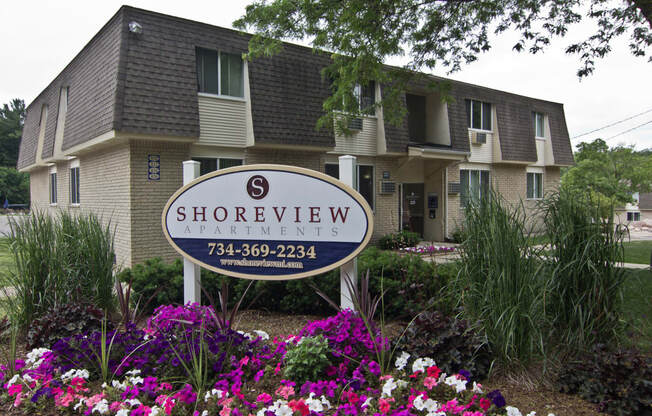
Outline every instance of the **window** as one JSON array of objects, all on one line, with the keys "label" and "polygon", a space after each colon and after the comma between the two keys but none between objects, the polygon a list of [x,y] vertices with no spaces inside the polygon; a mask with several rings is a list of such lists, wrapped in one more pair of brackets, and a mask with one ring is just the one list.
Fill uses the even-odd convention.
[{"label": "window", "polygon": [[543,173],[527,172],[527,199],[539,199],[543,198]]},{"label": "window", "polygon": [[640,221],[640,212],[627,212],[627,221],[631,222],[632,221]]},{"label": "window", "polygon": [[243,164],[243,159],[227,158],[192,158],[192,160],[200,162],[200,176],[217,170],[235,166],[239,166]]},{"label": "window", "polygon": [[79,177],[80,170],[79,165],[79,161],[76,159],[71,162],[70,167],[70,203],[74,205],[80,205],[80,188]]},{"label": "window", "polygon": [[544,117],[543,113],[533,112],[533,120],[535,132],[535,136],[537,137],[541,137],[541,138],[545,137],[544,122]]},{"label": "window", "polygon": [[244,97],[243,61],[240,55],[221,52],[201,48],[197,48],[197,79],[199,92],[228,96],[239,97]]},{"label": "window", "polygon": [[50,204],[53,205],[57,204],[57,175],[56,166],[54,166],[50,168],[49,175],[49,190]]},{"label": "window", "polygon": [[359,108],[363,114],[371,115],[375,115],[375,83],[372,81],[365,85],[356,84],[354,91],[354,95],[357,99]]},{"label": "window", "polygon": [[[374,167],[370,165],[357,165],[357,172],[356,179],[358,191],[365,199],[373,211],[374,207]],[[339,164],[327,163],[325,166],[325,173],[330,176],[339,179]]]},{"label": "window", "polygon": [[485,170],[476,170],[460,169],[461,199],[461,205],[466,206],[469,201],[477,201],[488,195],[489,187],[489,171]]},{"label": "window", "polygon": [[492,130],[491,115],[491,104],[489,103],[474,100],[470,100],[466,99],[467,119],[467,124],[469,128],[491,131]]}]

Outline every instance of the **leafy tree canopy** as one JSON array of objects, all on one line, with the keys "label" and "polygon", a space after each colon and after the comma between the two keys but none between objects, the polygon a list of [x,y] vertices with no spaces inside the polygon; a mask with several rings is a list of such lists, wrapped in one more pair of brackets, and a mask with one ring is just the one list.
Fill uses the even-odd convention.
[{"label": "leafy tree canopy", "polygon": [[562,177],[562,185],[588,191],[604,205],[607,201],[611,204],[622,205],[632,201],[632,195],[636,192],[650,192],[652,188],[652,158],[650,154],[650,149],[637,152],[631,147],[619,145],[610,149],[604,140],[598,139],[589,143],[583,142],[577,145],[578,150],[575,154],[576,165],[568,169]]},{"label": "leafy tree canopy", "polygon": [[8,104],[4,104],[0,111],[0,166],[12,167],[16,168],[19,147],[25,115],[25,104],[23,100],[19,99],[14,99]]},{"label": "leafy tree canopy", "polygon": [[[382,104],[385,118],[396,125],[402,121],[405,113],[401,95],[414,71],[443,67],[452,72],[477,59],[478,55],[491,49],[490,34],[514,30],[521,35],[513,50],[537,53],[548,47],[553,38],[565,36],[569,27],[585,20],[593,21],[597,27],[595,33],[584,40],[567,46],[565,52],[579,55],[580,64],[577,76],[584,77],[594,72],[595,61],[609,53],[614,38],[629,36],[629,48],[634,55],[644,57],[652,44],[652,3],[648,0],[488,0],[466,1],[444,0],[271,0],[256,0],[246,8],[246,14],[235,22],[233,26],[256,33],[249,45],[248,59],[273,55],[281,50],[280,39],[295,40],[310,39],[313,49],[331,51],[333,59],[324,76],[332,79],[332,95],[323,103],[326,114],[320,121],[320,125],[331,126],[342,106],[352,117],[361,114],[352,92],[357,83],[364,85],[372,80],[385,84]],[[404,55],[410,59],[406,68],[388,68],[381,63],[389,57]],[[346,123],[337,123],[340,128]]]}]

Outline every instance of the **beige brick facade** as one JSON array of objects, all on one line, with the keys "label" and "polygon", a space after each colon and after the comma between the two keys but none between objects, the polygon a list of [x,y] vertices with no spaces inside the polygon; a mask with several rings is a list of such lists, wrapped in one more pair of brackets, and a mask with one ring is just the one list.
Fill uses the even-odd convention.
[{"label": "beige brick facade", "polygon": [[[182,162],[189,159],[190,145],[172,142],[132,141],[130,145],[131,156],[130,167],[131,174],[130,181],[130,187],[132,191],[131,224],[132,236],[132,247],[131,260],[133,264],[141,263],[148,258],[161,257],[168,262],[180,257],[167,241],[163,233],[161,223],[161,214],[166,203],[173,193],[183,185],[183,175]],[[160,180],[148,180],[148,155],[160,155]]]},{"label": "beige brick facade", "polygon": [[[31,192],[33,206],[55,213],[59,208],[94,212],[115,227],[115,237],[117,261],[120,266],[129,267],[153,257],[161,257],[168,262],[180,257],[165,239],[161,226],[161,213],[169,197],[182,186],[182,162],[191,158],[191,144],[168,141],[132,140],[125,143],[79,156],[81,205],[71,208],[69,201],[69,161],[57,163],[58,189],[58,202],[56,207],[49,205],[49,167],[31,171]],[[405,183],[424,183],[424,239],[441,240],[451,235],[462,221],[464,214],[459,194],[447,194],[447,183],[460,181],[460,166],[469,169],[469,165],[448,161],[401,157],[381,157],[359,156],[357,164],[373,166],[375,187],[374,198],[374,232],[372,241],[401,228],[401,203],[400,186]],[[326,163],[338,163],[338,154],[313,151],[299,151],[284,149],[250,149],[244,149],[244,164],[270,163],[297,166],[324,172]],[[533,217],[536,201],[526,201],[526,169],[525,165],[495,164],[481,167],[490,171],[491,184],[508,202],[517,203],[523,201],[528,217]],[[559,185],[560,170],[557,166],[544,168],[544,192],[551,190]],[[160,155],[160,180],[148,180],[148,155]],[[430,193],[439,195],[439,205],[435,218],[429,218],[426,196]],[[395,182],[395,192],[383,194],[380,186],[383,181]]]}]

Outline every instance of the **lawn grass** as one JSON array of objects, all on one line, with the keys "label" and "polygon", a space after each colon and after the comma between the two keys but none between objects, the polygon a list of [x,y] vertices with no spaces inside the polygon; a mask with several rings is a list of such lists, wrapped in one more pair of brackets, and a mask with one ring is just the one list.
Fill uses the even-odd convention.
[{"label": "lawn grass", "polygon": [[15,272],[15,264],[8,245],[8,238],[0,238],[0,286],[4,286],[5,279],[7,274],[10,273]]},{"label": "lawn grass", "polygon": [[624,287],[623,296],[624,300],[623,309],[624,318],[630,324],[633,335],[630,339],[632,343],[638,347],[643,351],[652,351],[652,272],[648,270],[636,270],[628,269]]},{"label": "lawn grass", "polygon": [[645,241],[631,241],[623,243],[625,250],[625,262],[627,263],[650,264],[650,258],[652,250],[652,240]]}]

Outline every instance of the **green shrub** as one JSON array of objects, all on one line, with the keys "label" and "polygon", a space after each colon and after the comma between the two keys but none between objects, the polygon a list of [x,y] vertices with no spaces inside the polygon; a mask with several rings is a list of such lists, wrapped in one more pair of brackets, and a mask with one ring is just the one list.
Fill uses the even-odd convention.
[{"label": "green shrub", "polygon": [[461,300],[469,320],[483,327],[492,350],[503,363],[518,362],[524,365],[543,352],[544,338],[542,330],[546,319],[544,303],[545,299],[546,281],[537,252],[528,244],[529,238],[525,225],[525,215],[522,205],[512,207],[497,194],[492,192],[485,198],[467,205],[463,227],[466,237],[461,246],[461,268],[458,278],[453,281],[451,288]]},{"label": "green shrub", "polygon": [[75,303],[59,305],[51,308],[41,317],[30,323],[26,341],[29,349],[42,347],[51,348],[54,343],[62,338],[78,334],[99,330],[104,316],[102,311],[88,304]]},{"label": "green shrub", "polygon": [[[359,257],[358,270],[360,275],[370,269],[372,294],[380,293],[380,280],[383,275],[383,286],[387,292],[385,298],[385,312],[387,317],[397,317],[411,315],[420,310],[427,304],[439,298],[441,289],[445,282],[438,278],[435,266],[415,255],[401,255],[369,247]],[[245,308],[255,299],[255,308],[271,311],[324,315],[332,313],[332,308],[319,296],[313,290],[311,284],[315,284],[332,299],[339,299],[340,284],[339,269],[310,278],[285,281],[256,281],[247,294],[242,304]],[[159,258],[154,258],[122,271],[119,275],[120,281],[127,282],[133,277],[132,285],[137,297],[148,300],[159,287],[165,287],[147,307],[151,310],[162,304],[183,303],[183,264],[180,259],[168,265]],[[249,283],[249,280],[226,277],[203,269],[201,281],[205,290],[217,295],[223,279],[229,279],[231,302],[239,299]]]},{"label": "green shrub", "polygon": [[22,326],[41,316],[49,309],[55,306],[73,302],[88,302],[99,308],[110,311],[114,308],[113,279],[114,255],[113,234],[110,225],[104,225],[96,215],[83,213],[76,215],[63,211],[54,216],[38,211],[33,211],[30,215],[18,218],[10,218],[11,232],[7,239],[15,264],[15,271],[6,272],[7,284],[15,289],[15,296],[8,297],[8,309],[15,322]]},{"label": "green shrub", "polygon": [[413,232],[405,231],[399,231],[401,232],[392,233],[385,235],[380,238],[378,242],[378,246],[382,249],[391,250],[408,247],[412,247],[417,245],[421,239],[419,234]]},{"label": "green shrub", "polygon": [[580,353],[588,349],[597,342],[607,343],[617,337],[621,330],[622,294],[625,277],[625,269],[616,266],[624,259],[624,251],[621,234],[615,232],[613,217],[601,218],[602,208],[592,200],[589,195],[566,189],[560,191],[550,194],[542,203],[547,236],[551,244],[549,255],[550,294],[547,309],[551,316],[551,327],[554,332],[553,339],[558,339],[563,348],[572,353]]},{"label": "green shrub", "polygon": [[587,401],[598,404],[598,410],[614,415],[649,415],[652,407],[652,358],[646,356],[635,350],[620,350],[610,351],[603,345],[597,345],[589,354],[583,355],[581,360],[572,361],[565,366],[558,379],[559,390],[565,393],[578,394]]},{"label": "green shrub", "polygon": [[325,370],[330,364],[330,348],[326,339],[321,335],[314,337],[306,337],[302,338],[299,344],[288,349],[284,360],[284,377],[294,381],[300,386],[307,381],[316,381],[322,379]]},{"label": "green shrub", "polygon": [[469,372],[473,380],[483,380],[488,374],[492,359],[488,346],[484,337],[469,326],[467,321],[451,316],[447,316],[438,311],[425,311],[419,315],[407,329],[403,337],[398,340],[397,348],[408,352],[415,357],[435,357],[438,367],[448,374],[455,374],[464,369]]}]

